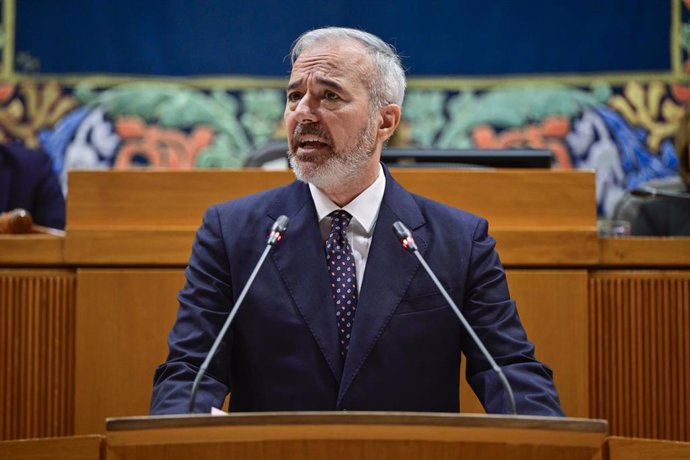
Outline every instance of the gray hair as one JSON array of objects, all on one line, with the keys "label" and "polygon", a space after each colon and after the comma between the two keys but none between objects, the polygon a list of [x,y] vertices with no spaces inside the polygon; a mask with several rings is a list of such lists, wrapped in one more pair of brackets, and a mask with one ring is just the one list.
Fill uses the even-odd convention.
[{"label": "gray hair", "polygon": [[334,39],[348,39],[356,41],[364,46],[371,58],[375,70],[375,74],[370,83],[370,96],[373,108],[379,108],[392,103],[402,106],[406,85],[405,74],[398,55],[393,46],[388,44],[374,35],[357,29],[333,27],[328,27],[305,32],[293,43],[290,55],[292,65],[296,62],[301,53],[316,43]]}]

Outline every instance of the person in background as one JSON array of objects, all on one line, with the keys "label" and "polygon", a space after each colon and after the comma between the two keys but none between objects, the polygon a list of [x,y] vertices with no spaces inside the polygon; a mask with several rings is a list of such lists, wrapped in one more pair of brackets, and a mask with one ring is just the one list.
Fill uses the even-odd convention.
[{"label": "person in background", "polygon": [[684,198],[655,197],[641,203],[637,213],[631,224],[631,234],[637,236],[690,236],[690,135],[690,105],[682,118],[675,139],[675,144],[680,176],[684,185],[684,192],[688,195]]},{"label": "person in background", "polygon": [[55,229],[65,229],[65,200],[49,156],[44,151],[28,149],[18,144],[5,144],[0,146],[0,213],[4,213],[18,209],[24,209],[31,215],[34,224]]},{"label": "person in background", "polygon": [[394,49],[374,35],[354,29],[326,28],[304,33],[292,47],[292,66],[284,114],[291,166],[298,180],[289,185],[214,206],[207,210],[193,246],[184,288],[180,292],[178,318],[169,336],[169,357],[155,372],[151,414],[186,413],[195,375],[251,273],[273,221],[282,214],[291,220],[283,241],[265,261],[199,387],[196,410],[204,413],[220,405],[231,390],[230,411],[277,411],[348,410],[458,412],[461,352],[467,357],[467,379],[488,413],[509,413],[509,401],[496,374],[414,256],[404,251],[391,226],[398,220],[411,228],[423,253],[513,386],[518,414],[563,416],[550,369],[537,360],[518,316],[486,220],[406,191],[380,162],[382,149],[400,123],[405,86],[404,72]]}]

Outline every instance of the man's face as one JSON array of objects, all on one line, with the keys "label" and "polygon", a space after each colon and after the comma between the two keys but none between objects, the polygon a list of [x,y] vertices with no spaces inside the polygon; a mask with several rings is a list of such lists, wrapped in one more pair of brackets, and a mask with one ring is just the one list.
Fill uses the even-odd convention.
[{"label": "man's face", "polygon": [[360,174],[369,174],[374,168],[378,168],[378,150],[377,113],[371,111],[369,88],[365,80],[372,71],[370,59],[358,43],[340,40],[312,46],[303,52],[293,66],[287,92],[287,100],[284,115],[288,138],[290,162],[298,179],[312,183],[321,189],[329,189],[348,181]]}]

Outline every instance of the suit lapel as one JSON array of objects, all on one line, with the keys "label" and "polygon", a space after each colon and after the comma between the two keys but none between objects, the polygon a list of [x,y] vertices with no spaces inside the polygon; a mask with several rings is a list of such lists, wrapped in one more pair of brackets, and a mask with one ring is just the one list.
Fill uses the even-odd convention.
[{"label": "suit lapel", "polygon": [[368,257],[349,348],[344,367],[338,399],[339,405],[357,373],[377,341],[404,295],[414,275],[419,267],[419,263],[414,255],[407,253],[401,246],[392,230],[393,223],[399,219],[415,233],[415,238],[422,253],[426,250],[427,233],[424,227],[424,220],[412,196],[393,180],[386,169],[386,188],[376,224]]},{"label": "suit lapel", "polygon": [[301,183],[296,182],[289,186],[270,208],[269,215],[273,220],[284,213],[290,220],[283,243],[271,253],[271,257],[285,284],[295,305],[315,339],[335,377],[336,381],[340,381],[342,370],[341,360],[338,349],[337,327],[335,313],[326,266],[325,255],[318,224],[316,212],[308,187]]}]

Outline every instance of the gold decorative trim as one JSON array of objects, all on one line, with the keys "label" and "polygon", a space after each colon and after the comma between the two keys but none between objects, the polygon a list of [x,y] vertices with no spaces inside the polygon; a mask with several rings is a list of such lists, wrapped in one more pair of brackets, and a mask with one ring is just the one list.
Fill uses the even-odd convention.
[{"label": "gold decorative trim", "polygon": [[678,77],[684,76],[684,72],[682,62],[682,56],[683,52],[680,41],[682,14],[681,0],[671,0],[671,13],[670,48],[670,52],[672,68],[672,74]]},{"label": "gold decorative trim", "polygon": [[3,79],[9,79],[13,76],[14,70],[15,31],[16,19],[16,7],[15,0],[3,0],[3,25],[5,38],[3,46],[2,67],[2,75]]},{"label": "gold decorative trim", "polygon": [[[643,83],[652,81],[672,84],[688,80],[686,75],[675,76],[669,73],[649,72],[651,73],[619,74],[589,74],[543,75],[537,76],[519,75],[507,77],[470,77],[472,78],[434,76],[430,77],[413,77],[408,79],[408,88],[416,90],[430,89],[439,90],[457,90],[480,89],[498,86],[521,85],[549,85],[558,84],[579,86],[586,86],[598,83],[607,83],[613,85],[624,85],[632,81]],[[110,87],[130,83],[174,84],[205,89],[240,90],[253,89],[285,89],[288,78],[268,77],[212,77],[208,76],[192,77],[146,76],[129,75],[45,74],[37,75],[15,74],[16,81],[31,81],[38,82],[55,81],[66,87],[71,87],[83,84],[91,85],[95,87]]]}]

